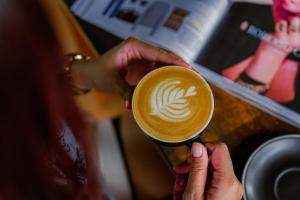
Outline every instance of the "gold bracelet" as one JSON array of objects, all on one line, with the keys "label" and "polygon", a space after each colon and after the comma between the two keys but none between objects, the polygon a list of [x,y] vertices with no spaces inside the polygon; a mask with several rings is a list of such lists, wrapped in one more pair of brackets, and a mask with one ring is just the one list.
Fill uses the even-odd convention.
[{"label": "gold bracelet", "polygon": [[84,95],[90,92],[92,90],[90,89],[86,89],[80,88],[74,84],[74,80],[71,71],[72,73],[72,65],[74,61],[88,60],[92,58],[90,57],[80,53],[70,53],[65,56],[65,63],[63,68],[65,76],[67,79],[72,89],[72,92],[76,95],[80,95],[78,96]]}]

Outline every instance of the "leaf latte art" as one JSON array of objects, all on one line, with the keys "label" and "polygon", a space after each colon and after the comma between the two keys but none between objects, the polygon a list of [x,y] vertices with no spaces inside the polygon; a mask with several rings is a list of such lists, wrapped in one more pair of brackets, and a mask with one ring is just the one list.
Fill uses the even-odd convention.
[{"label": "leaf latte art", "polygon": [[146,75],[139,83],[135,89],[133,96],[132,107],[133,115],[138,125],[145,134],[156,140],[166,143],[174,143],[183,142],[194,137],[202,132],[206,127],[211,118],[214,106],[212,93],[206,81],[196,72],[183,67],[173,66],[166,66],[154,70]]},{"label": "leaf latte art", "polygon": [[151,106],[152,112],[149,114],[157,116],[163,120],[171,122],[178,122],[187,120],[191,113],[189,98],[197,94],[196,91],[196,87],[192,85],[187,89],[180,87],[181,80],[164,80],[154,88],[151,94]]}]

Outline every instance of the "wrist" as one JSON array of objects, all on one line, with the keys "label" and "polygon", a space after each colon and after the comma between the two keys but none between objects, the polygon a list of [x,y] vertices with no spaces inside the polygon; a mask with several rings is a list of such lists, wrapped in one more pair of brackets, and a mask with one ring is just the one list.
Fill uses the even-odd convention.
[{"label": "wrist", "polygon": [[267,59],[273,59],[282,60],[288,56],[289,52],[279,48],[270,44],[265,42],[261,42],[257,51],[257,54],[261,56],[259,57],[265,57]]},{"label": "wrist", "polygon": [[122,87],[120,87],[121,83],[118,78],[116,70],[117,69],[106,67],[106,63],[104,63],[100,56],[95,58],[87,60],[81,60],[74,62],[73,66],[71,67],[74,69],[72,72],[76,86],[83,89],[93,89],[102,92],[114,94],[120,94],[120,90],[122,90]]},{"label": "wrist", "polygon": [[91,57],[78,53],[67,54],[66,57],[64,67],[64,71],[66,79],[71,87],[72,90],[75,95],[83,95],[89,92],[92,89],[89,86],[88,80],[85,71],[85,62],[87,62],[90,58]]},{"label": "wrist", "polygon": [[89,77],[89,70],[87,69],[89,66],[89,60],[76,60],[78,61],[74,61],[72,65],[72,75],[74,83],[78,88],[87,89],[92,89],[93,86],[92,85],[91,81]]},{"label": "wrist", "polygon": [[247,68],[245,72],[247,75],[255,80],[260,82],[266,84],[270,83],[273,78],[284,60],[287,56],[287,53],[267,44],[263,42],[258,49],[253,58],[251,62]]}]

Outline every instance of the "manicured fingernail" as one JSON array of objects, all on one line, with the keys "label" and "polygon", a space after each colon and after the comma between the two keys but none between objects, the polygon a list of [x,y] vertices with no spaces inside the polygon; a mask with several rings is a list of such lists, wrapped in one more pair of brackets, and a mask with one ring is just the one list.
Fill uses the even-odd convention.
[{"label": "manicured fingernail", "polygon": [[202,156],[203,152],[203,150],[201,144],[197,143],[194,143],[192,146],[192,152],[191,150],[192,155],[194,158],[198,158]]}]

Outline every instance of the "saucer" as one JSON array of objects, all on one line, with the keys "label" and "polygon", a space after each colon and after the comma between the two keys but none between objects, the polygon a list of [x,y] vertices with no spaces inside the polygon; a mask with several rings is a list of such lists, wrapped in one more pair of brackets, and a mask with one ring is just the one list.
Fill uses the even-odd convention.
[{"label": "saucer", "polygon": [[244,200],[293,200],[300,199],[300,135],[284,135],[270,140],[258,147],[248,160],[244,170],[242,179],[244,190]]}]

